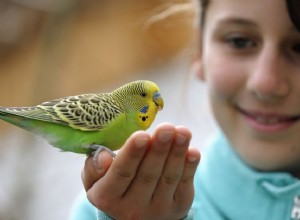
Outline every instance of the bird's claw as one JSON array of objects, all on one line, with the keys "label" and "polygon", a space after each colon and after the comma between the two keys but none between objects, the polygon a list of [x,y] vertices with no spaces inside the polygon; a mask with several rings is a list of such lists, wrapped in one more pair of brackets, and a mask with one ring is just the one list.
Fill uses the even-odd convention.
[{"label": "bird's claw", "polygon": [[102,151],[106,151],[107,152],[114,158],[116,155],[113,151],[106,147],[101,145],[99,145],[93,144],[89,147],[94,150],[91,154],[93,157],[93,163],[95,167],[99,166],[97,164],[97,159],[99,155]]}]

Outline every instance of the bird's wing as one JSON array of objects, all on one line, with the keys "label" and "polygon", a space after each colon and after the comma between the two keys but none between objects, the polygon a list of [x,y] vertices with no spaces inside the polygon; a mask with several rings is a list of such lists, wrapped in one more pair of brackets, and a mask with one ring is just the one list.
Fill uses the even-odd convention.
[{"label": "bird's wing", "polygon": [[[118,115],[122,113],[121,109],[117,102],[112,99],[109,94],[102,94],[98,95],[94,94],[83,94],[85,95],[73,96],[64,98],[51,101],[45,102],[38,106],[36,106],[42,109],[49,114],[52,119],[49,121],[52,121],[63,124],[66,124],[71,127],[76,129],[94,131],[99,130],[103,128],[116,118]],[[47,118],[44,119],[48,121]]]}]

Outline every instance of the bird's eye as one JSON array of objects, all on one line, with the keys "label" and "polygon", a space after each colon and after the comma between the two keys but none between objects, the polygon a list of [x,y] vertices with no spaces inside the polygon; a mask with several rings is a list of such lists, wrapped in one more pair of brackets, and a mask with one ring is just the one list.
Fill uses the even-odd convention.
[{"label": "bird's eye", "polygon": [[142,98],[143,97],[146,97],[147,94],[145,93],[141,93]]}]

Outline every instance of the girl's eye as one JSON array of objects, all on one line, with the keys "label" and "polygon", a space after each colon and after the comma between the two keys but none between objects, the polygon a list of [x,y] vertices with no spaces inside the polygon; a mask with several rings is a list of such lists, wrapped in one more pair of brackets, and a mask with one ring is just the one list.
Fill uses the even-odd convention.
[{"label": "girl's eye", "polygon": [[295,62],[298,64],[300,64],[300,43],[297,42],[293,43],[288,51],[290,52],[288,53],[290,58]]},{"label": "girl's eye", "polygon": [[300,43],[297,43],[292,46],[292,50],[296,53],[300,54]]},{"label": "girl's eye", "polygon": [[251,40],[245,37],[237,36],[231,36],[233,37],[228,37],[226,40],[227,44],[228,42],[230,46],[236,49],[245,49],[250,48],[256,45],[255,44],[252,40]]}]

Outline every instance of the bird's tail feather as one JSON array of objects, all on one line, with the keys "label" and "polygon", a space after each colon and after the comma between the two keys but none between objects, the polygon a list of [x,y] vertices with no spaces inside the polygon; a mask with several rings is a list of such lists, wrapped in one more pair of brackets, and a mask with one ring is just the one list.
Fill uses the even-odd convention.
[{"label": "bird's tail feather", "polygon": [[[0,107],[0,115],[7,115],[7,117],[13,116],[13,115],[22,117],[30,119],[38,120],[43,121],[53,122],[53,119],[48,112],[45,111],[45,110],[38,107],[10,107],[6,108],[4,107]],[[5,120],[4,118],[3,120]]]},{"label": "bird's tail feather", "polygon": [[26,110],[30,110],[30,108],[17,108],[19,107],[14,108],[10,108],[0,107],[0,119],[9,123],[17,126],[26,130],[33,131],[31,130],[35,127],[32,126],[32,118],[28,117],[26,117],[26,113],[25,112]]}]

